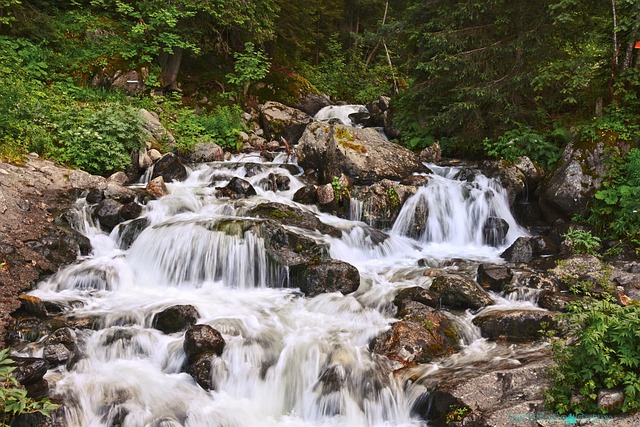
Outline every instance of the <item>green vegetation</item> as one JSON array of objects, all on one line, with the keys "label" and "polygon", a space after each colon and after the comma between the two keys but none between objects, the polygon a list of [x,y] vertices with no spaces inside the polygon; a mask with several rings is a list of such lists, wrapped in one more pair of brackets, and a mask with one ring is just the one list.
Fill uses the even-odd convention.
[{"label": "green vegetation", "polygon": [[598,251],[601,247],[601,241],[598,237],[594,235],[589,231],[571,227],[566,233],[562,234],[563,237],[574,254],[583,254],[598,255]]},{"label": "green vegetation", "polygon": [[15,367],[11,366],[14,361],[8,357],[9,349],[0,350],[0,427],[10,426],[13,418],[21,414],[40,413],[48,417],[58,406],[46,399],[37,401],[27,396],[27,392],[19,383],[13,374]]},{"label": "green vegetation", "polygon": [[[545,398],[549,410],[562,414],[632,413],[640,409],[640,356],[637,350],[640,346],[640,305],[621,306],[608,299],[602,300],[582,300],[570,305],[568,313],[563,316],[566,339],[555,339],[553,346],[554,360],[556,364],[549,372],[553,385],[546,391]],[[603,389],[618,389],[624,391],[624,400],[620,406],[611,408],[599,408],[597,404],[598,392]],[[570,339],[572,345],[566,345]]]}]

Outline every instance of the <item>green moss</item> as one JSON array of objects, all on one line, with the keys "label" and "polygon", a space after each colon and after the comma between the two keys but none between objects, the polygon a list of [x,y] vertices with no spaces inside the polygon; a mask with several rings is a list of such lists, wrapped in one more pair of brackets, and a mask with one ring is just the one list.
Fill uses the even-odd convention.
[{"label": "green moss", "polygon": [[337,144],[347,149],[350,149],[360,154],[366,153],[367,151],[366,147],[362,144],[355,141],[355,135],[343,127],[338,127],[335,132],[334,136],[337,142]]}]

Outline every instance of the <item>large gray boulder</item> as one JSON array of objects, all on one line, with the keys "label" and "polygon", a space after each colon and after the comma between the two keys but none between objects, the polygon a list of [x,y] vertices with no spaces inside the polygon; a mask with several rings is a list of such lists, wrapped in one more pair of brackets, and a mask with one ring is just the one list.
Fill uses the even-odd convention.
[{"label": "large gray boulder", "polygon": [[473,319],[473,324],[479,327],[483,337],[493,340],[504,339],[511,342],[520,342],[534,340],[542,338],[545,329],[555,329],[556,323],[554,319],[555,314],[551,312],[543,310],[515,309],[510,310],[489,310],[480,314]]},{"label": "large gray boulder", "polygon": [[262,126],[267,137],[273,140],[279,140],[282,136],[291,146],[297,143],[304,131],[307,124],[312,121],[312,117],[302,111],[296,109],[273,101],[268,102],[259,106],[260,117]]},{"label": "large gray boulder", "polygon": [[442,304],[446,307],[453,309],[479,309],[494,303],[490,296],[475,282],[469,278],[451,274],[445,274],[435,278],[432,283],[430,290],[439,296]]},{"label": "large gray boulder", "polygon": [[368,128],[361,129],[343,125],[323,122],[314,122],[307,126],[296,148],[296,156],[301,167],[315,169],[321,184],[331,183],[334,177],[345,174],[353,185],[370,185],[383,179],[387,179],[399,181],[415,172],[430,172],[420,161],[414,153],[399,145],[388,141],[378,132],[374,129]]},{"label": "large gray boulder", "polygon": [[[359,217],[353,219],[362,221],[374,227],[382,229],[388,229],[392,227],[402,207],[408,198],[417,192],[419,186],[413,185],[404,185],[395,181],[385,179],[372,185],[360,186],[355,186],[349,190],[354,203],[360,203],[360,209],[350,209],[353,211],[359,211]],[[419,177],[424,179],[426,183],[426,177]]]},{"label": "large gray boulder", "polygon": [[144,109],[140,109],[140,114],[143,120],[143,126],[147,148],[164,146],[165,147],[175,147],[176,141],[172,134],[161,124],[157,114]]}]

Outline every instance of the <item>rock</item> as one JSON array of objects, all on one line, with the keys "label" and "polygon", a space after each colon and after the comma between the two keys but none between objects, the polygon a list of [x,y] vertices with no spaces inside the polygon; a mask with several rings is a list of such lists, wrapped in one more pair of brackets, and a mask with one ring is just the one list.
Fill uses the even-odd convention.
[{"label": "rock", "polygon": [[165,182],[181,181],[187,178],[187,171],[181,160],[173,153],[166,153],[154,164],[151,179],[152,180],[157,177],[162,176]]},{"label": "rock", "polygon": [[157,197],[162,197],[168,194],[168,190],[163,177],[159,176],[149,182],[146,186],[146,190],[152,194]]},{"label": "rock", "polygon": [[521,200],[531,200],[544,175],[543,170],[535,165],[527,156],[522,156],[513,164],[507,163],[502,161],[490,162],[484,162],[481,167],[490,176],[498,178],[502,185],[506,190],[510,206],[513,206],[516,201]]},{"label": "rock", "polygon": [[528,263],[532,261],[533,257],[533,249],[530,238],[526,237],[520,237],[515,240],[515,242],[500,255],[504,259],[513,263]]},{"label": "rock", "polygon": [[135,201],[136,194],[132,189],[127,188],[120,184],[109,182],[103,190],[103,194],[106,199],[112,199],[124,204],[126,204]]},{"label": "rock", "polygon": [[544,290],[538,294],[537,305],[541,308],[552,311],[561,312],[565,312],[569,304],[576,301],[576,297],[566,294],[557,292],[553,292],[549,290]]},{"label": "rock", "polygon": [[162,155],[158,150],[151,148],[153,149],[148,150],[148,155],[152,162],[156,162],[158,160],[162,157]]},{"label": "rock", "polygon": [[285,191],[289,190],[290,186],[290,179],[288,176],[274,173],[270,173],[267,177],[261,180],[258,184],[260,187],[266,191],[274,191],[272,192],[281,191]]},{"label": "rock", "polygon": [[295,192],[293,196],[293,201],[298,203],[305,204],[309,205],[317,203],[318,200],[317,195],[317,187],[314,185],[308,185],[303,187],[302,187]]},{"label": "rock", "polygon": [[156,329],[168,334],[186,330],[189,327],[195,325],[200,316],[196,308],[191,305],[177,305],[168,308],[155,315],[152,323]]},{"label": "rock", "polygon": [[597,402],[597,407],[607,412],[614,412],[620,409],[624,403],[625,395],[622,390],[610,390],[607,389],[598,391]]},{"label": "rock", "polygon": [[512,310],[489,310],[480,314],[473,319],[473,324],[477,326],[481,329],[482,336],[491,340],[504,339],[511,342],[521,342],[539,339],[544,336],[543,329],[550,330],[555,329],[556,325],[553,313],[546,311],[538,310],[514,309]]},{"label": "rock", "polygon": [[334,206],[336,199],[335,194],[335,190],[331,184],[325,184],[316,187],[316,198],[318,205],[323,206]]},{"label": "rock", "polygon": [[257,194],[253,186],[247,181],[243,179],[237,177],[233,177],[225,187],[217,187],[223,197],[228,197],[234,199],[238,199],[253,196]]},{"label": "rock", "polygon": [[11,356],[11,358],[14,362],[15,370],[13,371],[13,375],[19,383],[25,386],[38,383],[44,376],[48,370],[50,365],[44,358],[21,357]]},{"label": "rock", "polygon": [[263,203],[249,210],[246,215],[251,217],[271,219],[275,221],[285,222],[288,225],[297,227],[312,231],[317,231],[338,238],[342,237],[342,232],[338,229],[332,226],[326,224],[319,220],[317,216],[310,212],[306,211],[287,205],[273,202]]},{"label": "rock", "polygon": [[353,185],[370,185],[385,178],[398,181],[415,172],[428,172],[427,168],[418,160],[415,154],[401,146],[387,141],[375,130],[370,128],[360,129],[343,125],[320,122],[315,122],[308,125],[296,148],[296,154],[299,165],[305,169],[310,168],[317,170],[318,179],[321,184],[331,183],[335,176],[346,175]]},{"label": "rock", "polygon": [[483,226],[482,230],[483,234],[483,238],[484,244],[489,245],[495,247],[499,247],[505,242],[507,234],[509,229],[509,225],[506,220],[496,217],[488,217]]},{"label": "rock", "polygon": [[532,248],[532,253],[534,257],[538,257],[552,255],[556,255],[559,253],[559,249],[557,245],[548,237],[542,236],[533,236],[530,240]]},{"label": "rock", "polygon": [[351,197],[350,204],[359,204],[357,211],[351,207],[351,211],[359,212],[358,218],[351,219],[362,221],[371,226],[381,229],[388,229],[392,228],[393,224],[407,199],[418,191],[416,186],[405,185],[389,180],[385,179],[370,186],[356,186],[350,189],[350,193]]},{"label": "rock", "polygon": [[118,224],[123,221],[122,217],[120,215],[120,211],[123,205],[117,201],[112,199],[105,199],[97,205],[93,213],[94,218],[100,223],[101,228],[109,232]]},{"label": "rock", "polygon": [[437,294],[427,289],[417,286],[403,289],[394,298],[393,303],[398,309],[398,317],[404,317],[409,310],[409,306],[408,302],[416,302],[432,308],[437,308],[439,305],[439,298]]},{"label": "rock", "polygon": [[145,131],[145,141],[153,147],[162,146],[173,147],[176,143],[175,139],[171,133],[166,130],[159,120],[157,114],[148,111],[144,109],[140,109],[140,114],[143,120],[143,127]]},{"label": "rock", "polygon": [[312,121],[312,117],[301,111],[270,100],[269,102],[259,106],[260,117],[261,123],[267,138],[273,140],[278,140],[282,137],[287,141],[290,146],[297,144],[307,125]]},{"label": "rock", "polygon": [[110,182],[114,183],[121,186],[125,185],[128,181],[128,178],[125,172],[120,171],[115,173],[108,177],[107,181]]},{"label": "rock", "polygon": [[426,363],[436,358],[450,355],[458,350],[458,333],[453,323],[442,313],[423,305],[424,308],[413,312],[402,320],[393,323],[390,329],[373,339],[369,346],[373,352],[384,356],[393,361],[395,370],[414,366],[419,363]]},{"label": "rock", "polygon": [[507,266],[492,264],[480,264],[477,271],[477,280],[482,288],[496,292],[501,292],[505,286],[510,284],[513,277],[513,272]]},{"label": "rock", "polygon": [[493,300],[477,283],[470,279],[461,276],[446,274],[434,278],[430,288],[429,289],[438,295],[442,304],[447,307],[454,309],[478,309],[493,304]]},{"label": "rock", "polygon": [[[604,138],[592,143],[579,143],[573,142],[567,145],[558,166],[550,177],[543,182],[538,190],[540,205],[547,220],[551,222],[559,218],[568,219],[575,215],[583,212],[589,202],[600,187],[607,174],[609,166],[607,160],[610,156],[608,151],[609,147],[604,143]],[[609,138],[610,144],[615,144],[615,138]]]},{"label": "rock", "polygon": [[63,327],[50,334],[45,341],[44,344],[43,356],[51,366],[65,365],[71,362],[74,362],[79,355],[79,350],[77,346],[77,337],[75,331],[72,329],[67,327]]},{"label": "rock", "polygon": [[122,206],[119,212],[120,216],[124,221],[134,219],[138,217],[142,212],[142,206],[134,202],[130,202]]},{"label": "rock", "polygon": [[421,162],[432,163],[436,163],[442,160],[442,156],[440,144],[437,140],[436,142],[425,148],[419,153],[418,157]]},{"label": "rock", "polygon": [[294,107],[297,109],[302,111],[312,117],[319,111],[323,108],[332,104],[330,100],[326,95],[321,95],[313,93],[307,93],[304,97],[300,99]]},{"label": "rock", "polygon": [[202,141],[196,144],[187,152],[185,156],[188,161],[194,163],[206,162],[221,161],[224,159],[224,151],[220,146],[213,142]]},{"label": "rock", "polygon": [[293,278],[292,286],[297,287],[308,297],[313,297],[324,293],[339,292],[343,294],[348,294],[356,291],[360,284],[360,276],[357,268],[345,262],[337,260],[329,260],[321,263],[300,265],[293,268],[291,273]]},{"label": "rock", "polygon": [[183,346],[185,352],[189,361],[195,361],[198,355],[205,353],[212,353],[216,355],[221,355],[226,343],[220,332],[208,325],[201,324],[189,327],[186,331]]},{"label": "rock", "polygon": [[154,161],[151,158],[146,150],[141,150],[138,155],[138,167],[140,171],[143,171],[151,167]]},{"label": "rock", "polygon": [[144,218],[139,218],[119,224],[118,227],[118,238],[117,238],[120,248],[125,250],[129,248],[140,234],[149,224],[149,219],[142,217]]},{"label": "rock", "polygon": [[86,196],[86,201],[90,204],[96,204],[100,202],[104,199],[104,193],[102,189],[96,188],[90,189]]},{"label": "rock", "polygon": [[44,347],[43,356],[46,360],[51,366],[65,365],[74,357],[74,353],[62,344],[51,344]]}]

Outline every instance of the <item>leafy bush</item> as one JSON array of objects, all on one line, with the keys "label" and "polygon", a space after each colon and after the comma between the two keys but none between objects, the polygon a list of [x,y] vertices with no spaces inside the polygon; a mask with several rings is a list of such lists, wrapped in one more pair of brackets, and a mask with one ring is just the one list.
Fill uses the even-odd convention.
[{"label": "leafy bush", "polygon": [[565,233],[561,235],[567,242],[572,252],[576,254],[584,254],[597,255],[601,245],[601,239],[593,235],[590,231],[578,229],[572,227]]},{"label": "leafy bush", "polygon": [[526,156],[545,169],[552,167],[560,158],[561,154],[561,150],[558,145],[549,141],[558,138],[568,137],[568,134],[563,133],[562,128],[553,132],[549,135],[543,135],[526,126],[520,125],[517,128],[506,132],[497,138],[493,139],[485,138],[483,144],[487,155],[510,162],[514,162],[521,156]]},{"label": "leafy bush", "polygon": [[142,132],[142,120],[137,110],[132,107],[118,104],[107,104],[101,108],[94,110],[77,106],[60,117],[57,126],[57,140],[46,147],[47,155],[54,159],[70,166],[80,168],[90,173],[106,176],[117,171],[124,170],[131,160],[131,152],[140,149],[143,143]]},{"label": "leafy bush", "polygon": [[[640,408],[640,343],[640,305],[631,305],[624,307],[607,300],[596,301],[590,300],[583,300],[570,305],[568,313],[563,316],[565,332],[568,333],[568,340],[557,340],[553,345],[553,354],[556,365],[548,372],[553,385],[545,392],[545,402],[550,410],[561,414],[578,413],[634,412]],[[597,400],[598,392],[603,389],[620,389],[624,391],[624,400],[621,407],[607,409],[598,407]],[[573,341],[569,346],[566,341]]]},{"label": "leafy bush", "polygon": [[9,426],[13,418],[18,415],[32,413],[40,413],[48,417],[58,406],[52,403],[47,399],[37,401],[27,396],[27,392],[19,383],[13,374],[15,367],[11,366],[14,362],[8,355],[9,349],[0,350],[0,427]]},{"label": "leafy bush", "polygon": [[251,42],[246,42],[244,52],[238,52],[234,53],[234,73],[229,73],[226,77],[230,84],[237,85],[242,88],[243,99],[247,100],[248,91],[251,84],[264,78],[269,71],[270,63],[264,51],[260,49],[256,50],[255,45]]}]

